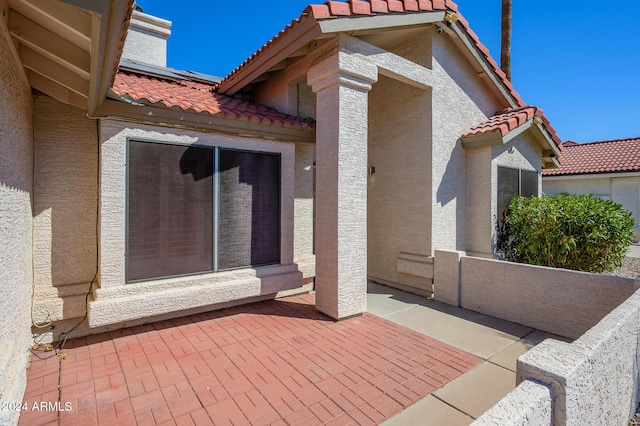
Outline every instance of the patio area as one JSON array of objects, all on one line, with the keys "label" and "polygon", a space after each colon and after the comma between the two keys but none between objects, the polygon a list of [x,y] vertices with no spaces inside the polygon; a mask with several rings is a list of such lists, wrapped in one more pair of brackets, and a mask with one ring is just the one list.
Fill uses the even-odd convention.
[{"label": "patio area", "polygon": [[[67,356],[60,361],[56,356],[43,360],[34,357],[28,372],[28,383],[24,400],[30,409],[22,412],[19,423],[32,426],[58,424],[67,425],[130,425],[281,424],[285,425],[338,424],[378,424],[420,400],[484,361],[479,357],[370,313],[337,323],[315,310],[313,293],[221,310],[67,341],[63,351]],[[43,411],[31,410],[34,402],[52,403]],[[61,411],[49,410],[57,401]],[[49,356],[53,352],[41,352],[40,356]]]},{"label": "patio area", "polygon": [[52,352],[37,352],[47,360],[32,357],[24,401],[28,409],[21,412],[20,425],[206,425],[211,424],[350,425],[468,425],[515,387],[516,358],[547,337],[564,338],[370,282],[368,288],[368,311],[363,316],[336,322],[315,310],[313,293],[194,315],[67,341],[61,362]]}]

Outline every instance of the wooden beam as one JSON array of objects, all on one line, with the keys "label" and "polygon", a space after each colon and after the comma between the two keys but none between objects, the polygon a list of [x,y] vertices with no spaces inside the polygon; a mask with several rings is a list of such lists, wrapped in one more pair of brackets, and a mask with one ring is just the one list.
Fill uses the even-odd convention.
[{"label": "wooden beam", "polygon": [[45,57],[39,53],[23,45],[20,51],[20,57],[25,68],[29,69],[50,79],[80,95],[87,97],[89,93],[89,81],[73,73],[66,68],[51,60]]},{"label": "wooden beam", "polygon": [[71,90],[42,75],[32,71],[28,71],[28,76],[32,87],[66,104],[73,105],[86,111],[88,97],[82,96]]},{"label": "wooden beam", "polygon": [[83,38],[88,42],[91,35],[91,15],[85,11],[76,7],[60,2],[54,2],[50,0],[20,0],[21,3],[36,13],[40,14],[45,16],[47,20],[53,20],[60,25],[64,26],[68,30],[72,31]]},{"label": "wooden beam", "polygon": [[25,71],[21,64],[21,60],[8,27],[8,21],[10,9],[6,0],[0,0],[0,32],[5,40],[13,57],[15,61],[18,65],[20,69],[20,74],[25,84],[30,85]]},{"label": "wooden beam", "polygon": [[9,20],[9,29],[12,35],[18,39],[20,43],[27,46],[86,79],[89,79],[90,62],[91,60],[90,54],[63,38],[32,21],[26,17],[10,9]]}]

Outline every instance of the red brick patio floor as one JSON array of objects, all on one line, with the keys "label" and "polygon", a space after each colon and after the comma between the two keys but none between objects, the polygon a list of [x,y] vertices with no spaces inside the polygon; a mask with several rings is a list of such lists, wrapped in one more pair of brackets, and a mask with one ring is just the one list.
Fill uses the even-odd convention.
[{"label": "red brick patio floor", "polygon": [[[67,341],[63,351],[68,356],[60,361],[56,356],[43,360],[34,357],[28,372],[28,383],[24,400],[29,408],[21,413],[20,424],[30,426],[56,424],[69,425],[168,425],[249,424],[253,425],[376,424],[405,408],[480,363],[480,358],[370,314],[337,322],[318,312],[314,306],[314,294],[308,294],[246,305]],[[52,403],[61,407],[61,411],[31,410],[34,402]]]}]

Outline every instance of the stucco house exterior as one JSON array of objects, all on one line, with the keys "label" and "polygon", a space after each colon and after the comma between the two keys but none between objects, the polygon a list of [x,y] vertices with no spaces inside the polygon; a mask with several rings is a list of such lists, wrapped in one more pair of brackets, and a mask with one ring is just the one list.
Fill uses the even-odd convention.
[{"label": "stucco house exterior", "polygon": [[172,23],[134,10],[133,2],[71,0],[36,2],[0,0],[0,95],[0,286],[1,290],[0,377],[2,400],[19,400],[24,388],[24,371],[33,334],[43,341],[92,333],[315,289],[317,309],[337,320],[364,312],[367,278],[421,294],[432,292],[434,250],[461,250],[476,256],[492,256],[496,219],[506,200],[515,193],[540,194],[542,170],[557,168],[562,143],[540,109],[525,104],[452,2],[439,0],[329,2],[311,7],[224,79],[166,68],[166,43]]},{"label": "stucco house exterior", "polygon": [[640,138],[628,138],[584,143],[577,143],[573,141],[568,141],[563,144],[564,149],[562,153],[560,167],[543,171],[543,192],[548,195],[554,195],[559,193],[578,194],[591,194],[620,203],[632,214],[635,221],[636,242],[640,234]]}]

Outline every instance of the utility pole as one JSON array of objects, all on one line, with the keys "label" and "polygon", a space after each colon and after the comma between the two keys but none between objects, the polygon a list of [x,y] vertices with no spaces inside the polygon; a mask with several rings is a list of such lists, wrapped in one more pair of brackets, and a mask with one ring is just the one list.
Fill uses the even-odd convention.
[{"label": "utility pole", "polygon": [[502,0],[501,31],[501,41],[500,64],[500,68],[505,74],[508,80],[511,81],[511,44],[512,22],[512,0]]}]

